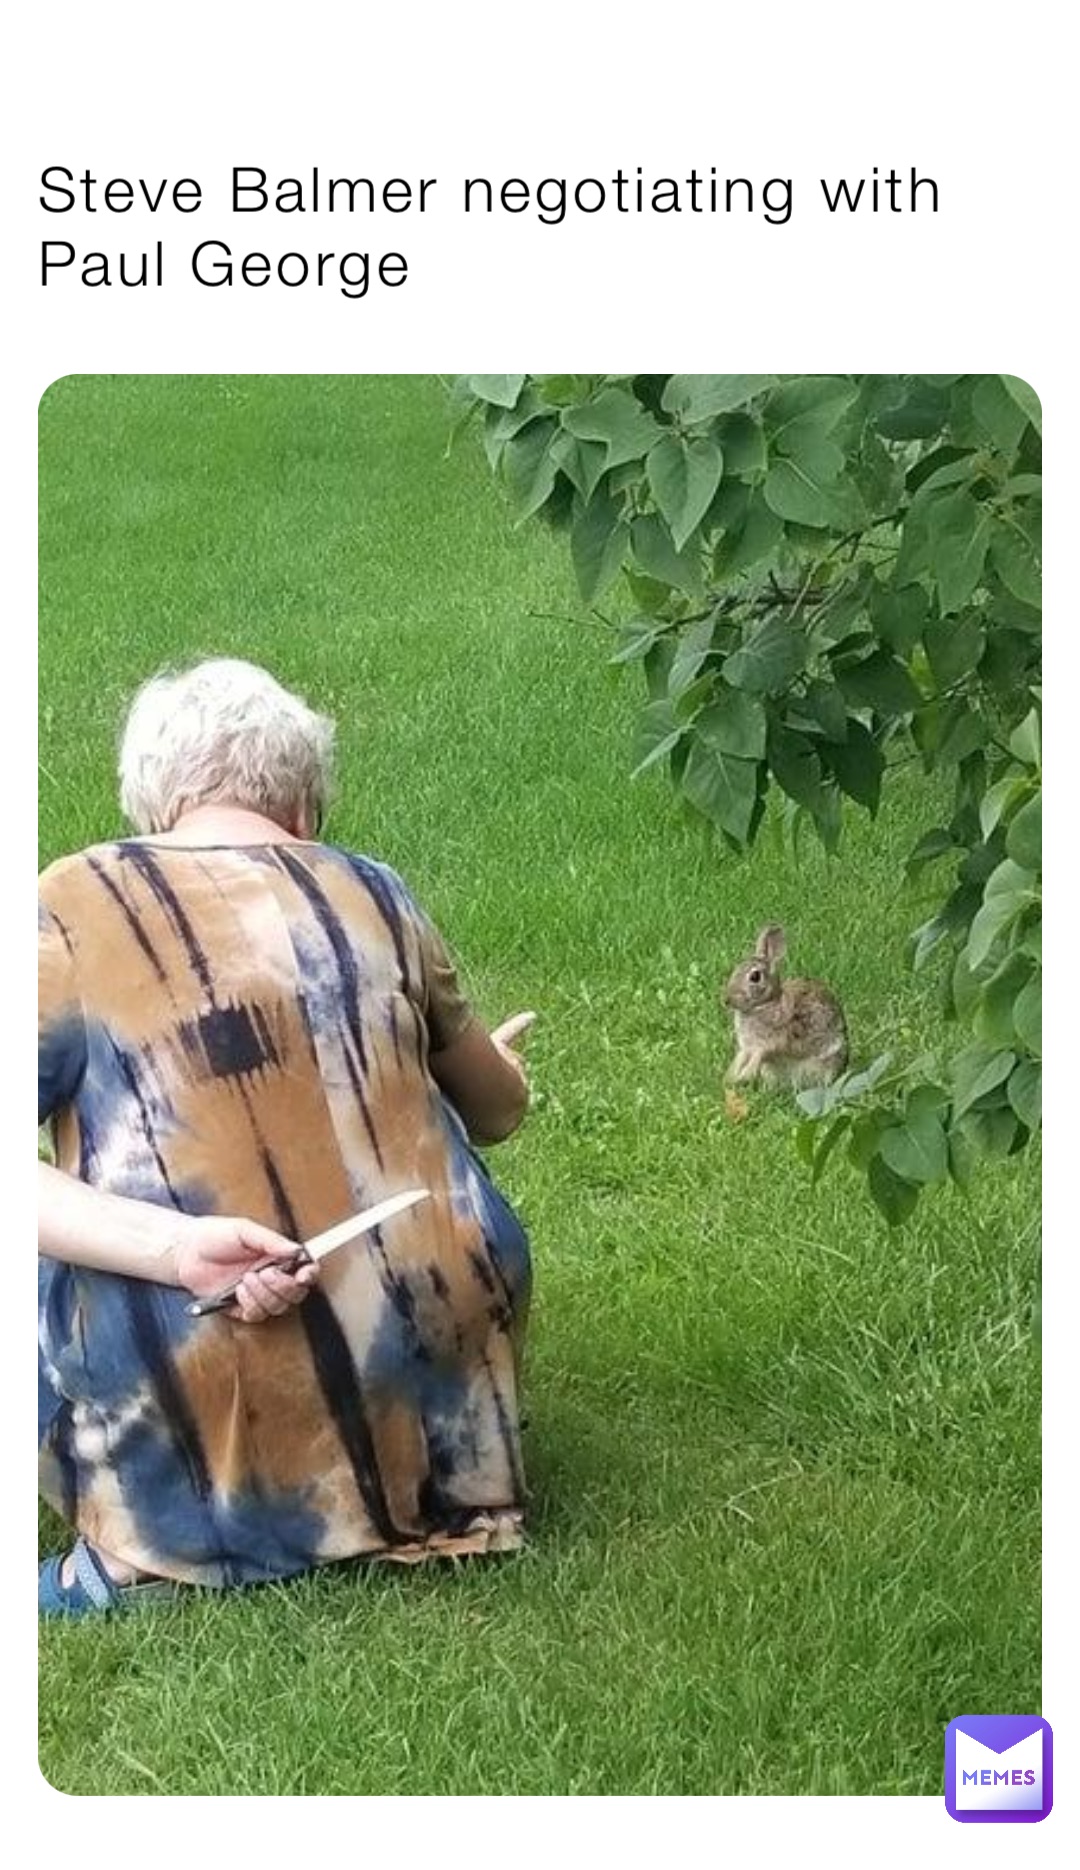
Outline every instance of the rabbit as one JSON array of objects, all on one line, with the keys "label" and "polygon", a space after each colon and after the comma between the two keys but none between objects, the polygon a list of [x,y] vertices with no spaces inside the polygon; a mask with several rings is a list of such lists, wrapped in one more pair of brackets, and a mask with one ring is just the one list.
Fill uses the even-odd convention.
[{"label": "rabbit", "polygon": [[781,983],[778,964],[786,952],[786,935],[781,925],[769,924],[759,932],[753,956],[741,963],[730,976],[724,992],[724,1004],[733,1011],[737,1052],[726,1078],[731,1084],[761,1079],[766,1085],[785,1085],[795,1088],[828,1085],[844,1071],[848,1061],[848,1040],[844,1014],[838,999],[823,982],[813,979],[791,979]]}]

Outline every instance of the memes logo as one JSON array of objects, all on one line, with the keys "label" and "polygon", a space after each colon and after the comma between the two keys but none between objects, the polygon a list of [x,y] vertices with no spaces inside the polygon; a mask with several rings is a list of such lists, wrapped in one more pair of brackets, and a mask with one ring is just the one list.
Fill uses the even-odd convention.
[{"label": "memes logo", "polygon": [[1050,1813],[1053,1800],[1051,1726],[1037,1716],[970,1716],[959,1716],[947,1726],[945,1738],[945,1797],[948,1813],[959,1822],[1039,1822]]}]

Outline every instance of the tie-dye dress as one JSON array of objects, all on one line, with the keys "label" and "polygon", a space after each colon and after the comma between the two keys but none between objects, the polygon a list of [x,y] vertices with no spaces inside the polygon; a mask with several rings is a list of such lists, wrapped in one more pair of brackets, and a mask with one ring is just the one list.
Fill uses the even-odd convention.
[{"label": "tie-dye dress", "polygon": [[196,1214],[246,1215],[301,1240],[402,1188],[425,1185],[434,1197],[324,1261],[318,1289],[285,1315],[251,1327],[220,1314],[190,1319],[183,1290],[39,1259],[40,1462],[44,1496],[89,1539],[151,1572],[215,1586],[289,1575],[321,1562],[370,1553],[410,1560],[431,1553],[508,1549],[520,1541],[523,1492],[516,1384],[531,1272],[526,1237],[431,1075],[430,1057],[458,1037],[472,1016],[439,936],[391,868],[330,846],[296,843],[199,849],[130,839],[54,863],[41,877],[39,1119],[50,1122],[58,1166],[100,1188]]}]

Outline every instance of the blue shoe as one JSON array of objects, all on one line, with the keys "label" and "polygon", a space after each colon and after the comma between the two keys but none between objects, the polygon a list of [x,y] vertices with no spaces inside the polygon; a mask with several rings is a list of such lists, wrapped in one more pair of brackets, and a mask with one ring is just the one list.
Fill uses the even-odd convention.
[{"label": "blue shoe", "polygon": [[109,1577],[96,1553],[83,1537],[79,1537],[72,1549],[75,1577],[68,1586],[60,1582],[64,1558],[55,1555],[45,1560],[39,1570],[39,1615],[77,1617],[99,1614],[172,1599],[179,1588],[168,1580],[154,1580],[147,1583],[119,1586]]}]

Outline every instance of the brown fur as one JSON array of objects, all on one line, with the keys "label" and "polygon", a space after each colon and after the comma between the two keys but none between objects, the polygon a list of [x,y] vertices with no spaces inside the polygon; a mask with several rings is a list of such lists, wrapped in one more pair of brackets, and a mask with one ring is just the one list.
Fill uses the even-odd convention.
[{"label": "brown fur", "polygon": [[728,1073],[728,1083],[755,1081],[799,1087],[831,1083],[845,1068],[848,1060],[847,1030],[841,1004],[831,989],[820,980],[804,978],[781,981],[779,964],[786,950],[786,937],[780,925],[770,924],[760,931],[753,955],[739,965],[729,977],[723,1000],[734,1016],[736,1055]]}]

